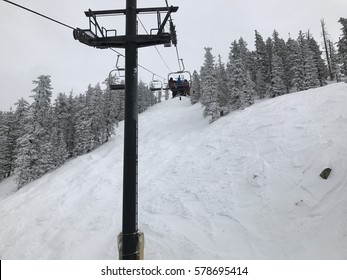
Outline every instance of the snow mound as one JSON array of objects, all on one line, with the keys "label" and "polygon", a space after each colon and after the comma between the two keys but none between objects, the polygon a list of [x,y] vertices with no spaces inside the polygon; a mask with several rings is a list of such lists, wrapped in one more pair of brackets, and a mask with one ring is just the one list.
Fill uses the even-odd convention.
[{"label": "snow mound", "polygon": [[[209,125],[207,120],[202,117],[200,104],[191,105],[188,99],[174,99],[160,103],[141,115],[139,119],[139,226],[145,234],[145,259],[347,259],[347,245],[347,85],[341,83],[258,102],[242,111],[234,112]],[[121,231],[123,128],[121,123],[116,136],[109,142],[92,152],[70,161],[60,168],[15,192],[14,180],[10,178],[0,184],[0,259],[118,259],[117,244],[117,234]],[[318,175],[326,167],[333,169],[328,179],[324,180]]]}]

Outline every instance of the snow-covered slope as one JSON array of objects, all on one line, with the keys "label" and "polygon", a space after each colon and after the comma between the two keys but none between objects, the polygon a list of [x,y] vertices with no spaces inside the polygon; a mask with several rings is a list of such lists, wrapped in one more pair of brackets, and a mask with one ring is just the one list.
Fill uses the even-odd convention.
[{"label": "snow-covered slope", "polygon": [[[326,87],[288,95],[260,102],[242,111],[235,112],[210,125],[207,120],[202,118],[200,105],[191,106],[188,99],[180,101],[176,99],[162,102],[139,116],[139,224],[145,235],[145,259],[347,259],[347,84],[334,84]],[[118,259],[117,244],[117,235],[121,230],[123,128],[121,124],[112,140],[95,151],[73,160],[13,194],[14,183],[12,178],[0,183],[0,259]],[[333,168],[330,176],[326,181],[319,177],[320,172],[327,167]]]}]

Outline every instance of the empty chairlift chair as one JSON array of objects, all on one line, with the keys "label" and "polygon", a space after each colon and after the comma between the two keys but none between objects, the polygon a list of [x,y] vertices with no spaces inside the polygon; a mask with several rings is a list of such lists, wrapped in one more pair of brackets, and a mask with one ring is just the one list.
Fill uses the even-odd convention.
[{"label": "empty chairlift chair", "polygon": [[162,81],[154,79],[154,76],[152,80],[150,83],[150,90],[154,92],[157,91],[161,91],[163,89],[163,85]]},{"label": "empty chairlift chair", "polygon": [[[124,80],[125,78],[125,69],[124,67],[120,67],[118,66],[119,58],[119,54],[117,60],[116,65],[116,69],[114,69],[109,73],[109,77],[110,85],[109,85],[111,90],[124,90],[125,88]],[[112,73],[116,73],[113,75],[112,77]]]}]

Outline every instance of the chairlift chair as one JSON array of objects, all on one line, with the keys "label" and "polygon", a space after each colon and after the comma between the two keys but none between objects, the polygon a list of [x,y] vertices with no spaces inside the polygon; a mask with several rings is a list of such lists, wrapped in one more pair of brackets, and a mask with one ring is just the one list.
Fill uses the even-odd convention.
[{"label": "chairlift chair", "polygon": [[[190,71],[186,71],[182,70],[184,71],[180,71],[169,73],[168,76],[168,89],[169,89],[173,92],[173,96],[189,96],[190,94],[190,90],[192,81],[192,77]],[[174,81],[176,83],[172,84],[171,85],[170,79]],[[181,80],[180,84],[177,83],[177,80]]]},{"label": "chairlift chair", "polygon": [[[119,58],[120,55],[118,55],[116,64],[116,68],[110,71],[109,76],[110,85],[109,85],[111,90],[125,90],[124,77],[125,79],[125,69],[124,67],[120,67],[118,66]],[[114,71],[115,73],[114,77],[112,77],[112,74]],[[116,82],[112,83],[110,82],[114,80]]]},{"label": "chairlift chair", "polygon": [[158,80],[159,79],[154,79],[154,74],[152,80],[150,83],[150,90],[153,91],[161,91],[163,89],[163,85],[162,81]]}]

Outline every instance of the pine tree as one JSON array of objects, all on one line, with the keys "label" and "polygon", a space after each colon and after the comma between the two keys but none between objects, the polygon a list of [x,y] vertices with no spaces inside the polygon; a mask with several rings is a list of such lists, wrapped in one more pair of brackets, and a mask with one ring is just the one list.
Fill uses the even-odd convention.
[{"label": "pine tree", "polygon": [[138,103],[139,113],[141,113],[147,110],[147,109],[155,104],[155,98],[154,94],[150,91],[145,83],[141,80],[140,81],[138,85],[138,94],[139,98],[138,99]]},{"label": "pine tree", "polygon": [[318,70],[315,62],[314,53],[310,48],[308,40],[301,31],[299,33],[298,42],[300,53],[296,65],[295,74],[294,72],[295,85],[299,91],[305,90],[319,86],[318,74]]},{"label": "pine tree", "polygon": [[200,78],[198,72],[195,70],[194,70],[192,78],[192,85],[190,99],[191,100],[191,104],[195,104],[198,102],[199,102],[201,94],[200,91]]},{"label": "pine tree", "polygon": [[250,74],[253,69],[253,59],[252,54],[247,47],[247,44],[241,36],[240,39],[238,41],[239,56],[238,56],[243,62],[247,71],[248,71]]},{"label": "pine tree", "polygon": [[274,97],[283,95],[287,93],[287,89],[285,85],[283,80],[284,74],[284,69],[282,61],[282,58],[277,55],[278,54],[273,54],[272,59],[272,68],[271,66],[272,71],[272,75],[271,86],[269,87],[267,95],[272,98]]},{"label": "pine tree", "polygon": [[18,177],[16,178],[18,187],[20,188],[27,183],[33,181],[39,177],[34,171],[34,166],[36,165],[39,158],[39,155],[37,151],[36,139],[34,137],[34,126],[32,125],[34,122],[34,112],[30,107],[23,121],[23,133],[21,137],[17,139],[16,146],[17,146],[17,150],[15,162],[15,173]]},{"label": "pine tree", "polygon": [[301,46],[302,56],[304,64],[304,88],[307,89],[313,88],[319,86],[318,71],[315,60],[315,55],[313,51],[311,49],[309,45],[309,42],[307,38],[303,38],[301,41]]},{"label": "pine tree", "polygon": [[246,78],[245,83],[243,87],[243,93],[241,97],[241,103],[243,108],[245,108],[253,104],[254,104],[254,100],[256,95],[255,87],[255,83],[252,81],[251,76],[249,71],[247,71],[246,74]]},{"label": "pine tree", "polygon": [[232,55],[229,55],[229,61],[227,65],[227,69],[228,81],[227,85],[229,94],[229,102],[228,106],[230,111],[242,109],[254,103],[254,94],[255,96],[254,84],[251,79],[250,75],[245,66],[242,60],[238,58],[236,59],[233,58]]},{"label": "pine tree", "polygon": [[338,52],[341,64],[341,71],[346,77],[347,75],[347,18],[343,18],[341,17],[338,22],[342,25],[341,31],[342,29],[342,34],[338,42]]},{"label": "pine tree", "polygon": [[50,76],[41,75],[33,82],[37,86],[31,91],[35,93],[32,97],[34,98],[34,102],[30,105],[29,110],[24,123],[24,133],[17,141],[18,146],[17,149],[18,153],[15,163],[18,176],[18,185],[20,187],[27,183],[40,177],[55,166],[52,155],[53,147],[51,143],[51,129],[52,119],[51,100],[52,92]]},{"label": "pine tree", "polygon": [[229,55],[229,59],[227,65],[227,88],[229,95],[228,107],[230,111],[242,109],[248,106],[253,103],[254,98],[255,94],[255,86],[251,78],[250,72],[247,70],[245,58],[241,54],[239,51],[240,47],[236,41],[234,41],[231,48]]},{"label": "pine tree", "polygon": [[71,154],[71,151],[68,150],[68,141],[70,141],[69,136],[69,132],[71,131],[73,123],[72,122],[71,107],[69,103],[69,99],[67,97],[64,93],[59,93],[53,107],[54,116],[53,121],[53,126],[51,136],[51,144],[53,148],[52,154],[52,158],[55,167],[62,165]]},{"label": "pine tree", "polygon": [[53,163],[53,167],[58,167],[64,164],[66,160],[68,157],[68,152],[66,148],[65,135],[64,131],[60,130],[57,126],[54,126],[52,130],[50,142],[52,148],[51,159]]},{"label": "pine tree", "polygon": [[66,101],[66,107],[67,105],[66,113],[65,118],[64,116],[66,126],[65,131],[65,137],[66,149],[68,154],[68,158],[69,158],[73,157],[74,145],[75,132],[76,118],[76,101],[73,96],[74,95],[71,91]]},{"label": "pine tree", "polygon": [[[329,74],[329,73],[328,69],[322,57],[322,53],[318,44],[310,33],[308,33],[307,36],[309,47],[312,52],[315,66],[317,70],[317,76],[319,83],[320,86],[324,86],[328,83],[326,81]],[[329,62],[330,64],[330,60],[329,58]],[[331,72],[331,68],[330,66],[330,70]]]},{"label": "pine tree", "polygon": [[265,68],[266,72],[264,76],[265,77],[265,81],[268,86],[271,85],[272,75],[272,63],[273,47],[273,43],[271,38],[270,37],[266,40],[265,45],[265,63],[266,67]]},{"label": "pine tree", "polygon": [[14,143],[13,152],[13,158],[12,160],[13,164],[12,168],[12,172],[15,172],[16,164],[15,166],[15,161],[19,152],[18,148],[18,144],[19,138],[23,136],[25,133],[25,121],[28,113],[29,107],[29,103],[23,98],[21,98],[15,103],[16,107],[16,109],[14,113],[13,124],[14,124],[13,131],[13,139]]},{"label": "pine tree", "polygon": [[339,82],[341,78],[341,71],[339,63],[339,61],[336,49],[335,50],[334,44],[333,42],[329,40],[328,42],[329,50],[329,55],[331,67],[331,72],[332,76],[336,79],[337,82]]},{"label": "pine tree", "polygon": [[117,98],[116,93],[108,88],[106,88],[104,95],[105,108],[104,112],[105,116],[105,130],[106,128],[105,134],[106,136],[105,141],[107,142],[110,138],[111,136],[115,134],[115,128],[118,124],[117,115],[118,117]]},{"label": "pine tree", "polygon": [[216,86],[216,76],[214,64],[214,57],[211,52],[212,48],[205,47],[205,56],[204,63],[201,69],[200,75],[201,79],[201,103],[203,107],[203,114],[204,118],[209,117],[209,122],[211,123],[218,119],[220,115],[218,104],[217,90]]},{"label": "pine tree", "polygon": [[292,77],[292,85],[296,91],[300,91],[305,90],[305,84],[304,86],[305,78],[305,74],[303,58],[301,49],[298,40],[288,40],[287,45],[287,47],[290,53],[289,58],[292,63],[290,72]]},{"label": "pine tree", "polygon": [[[75,98],[75,124],[74,131],[75,129],[74,146],[73,155],[76,156],[84,154],[89,152],[94,148],[93,136],[91,126],[92,128],[92,121],[89,114],[88,109],[86,96],[81,94]],[[91,86],[88,87],[91,88]]]},{"label": "pine tree", "polygon": [[[278,65],[276,70],[272,69],[272,77],[271,84],[273,84],[273,80],[274,76],[273,76],[275,72],[280,73],[281,76],[279,78],[283,81],[281,82],[285,85],[286,91],[288,94],[291,87],[290,70],[290,64],[291,64],[288,57],[288,50],[285,41],[281,38],[279,37],[279,33],[275,30],[274,29],[272,40],[273,38],[273,55],[277,55],[277,58],[272,58],[271,65],[272,68],[274,65],[274,63]],[[281,67],[281,69],[278,68]],[[277,80],[279,80],[278,77]],[[282,88],[281,91],[282,93]]]},{"label": "pine tree", "polygon": [[331,61],[331,59],[329,55],[329,45],[328,41],[329,41],[328,37],[329,35],[326,29],[326,25],[325,24],[324,19],[321,19],[322,34],[324,43],[324,47],[325,51],[326,59],[328,67],[328,70],[330,77],[331,82],[334,78],[334,76],[332,72]]},{"label": "pine tree", "polygon": [[92,150],[104,143],[106,138],[106,122],[104,113],[105,109],[105,103],[103,94],[99,84],[94,87],[89,87],[86,93],[86,102],[87,107],[88,117],[91,123],[92,145]]},{"label": "pine tree", "polygon": [[265,44],[261,35],[256,31],[255,32],[255,49],[256,47],[255,54],[255,70],[256,68],[255,77],[255,84],[256,82],[255,88],[258,95],[260,99],[264,98],[266,94],[266,89],[267,87],[266,82],[266,78],[265,77],[269,70],[268,68],[267,70],[266,57],[266,49]]},{"label": "pine tree", "polygon": [[227,75],[225,67],[221,60],[221,56],[219,54],[218,61],[218,62],[216,66],[216,85],[217,95],[218,105],[223,111],[223,115],[225,111],[226,113],[227,111],[227,107],[229,99],[229,96],[227,86]]},{"label": "pine tree", "polygon": [[286,54],[285,61],[286,59],[285,70],[286,71],[285,78],[285,83],[287,87],[287,93],[289,93],[295,85],[294,86],[295,82],[295,76],[300,77],[301,61],[300,49],[297,41],[289,37],[286,43]]},{"label": "pine tree", "polygon": [[13,168],[13,151],[14,147],[13,126],[13,112],[11,111],[9,112],[0,112],[0,152],[1,150],[0,157],[0,182],[4,178],[9,177]]}]

